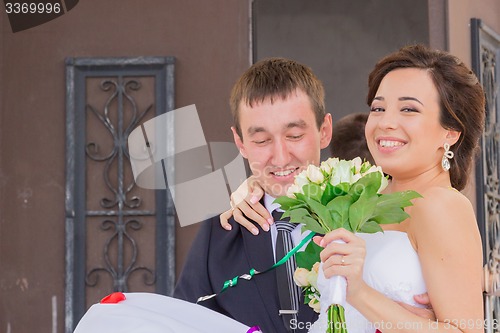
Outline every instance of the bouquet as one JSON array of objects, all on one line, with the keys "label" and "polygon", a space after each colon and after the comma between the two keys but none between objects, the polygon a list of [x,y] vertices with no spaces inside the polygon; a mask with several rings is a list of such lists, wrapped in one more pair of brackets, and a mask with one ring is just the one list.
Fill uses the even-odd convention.
[{"label": "bouquet", "polygon": [[[287,195],[275,199],[284,211],[283,217],[290,217],[290,222],[303,224],[303,228],[319,234],[325,234],[337,228],[344,228],[352,232],[371,233],[383,231],[379,224],[389,224],[402,222],[409,217],[403,208],[412,205],[411,200],[421,196],[413,191],[408,191],[385,194],[379,193],[387,186],[388,182],[380,167],[372,165],[368,162],[364,162],[358,157],[352,160],[342,160],[331,158],[321,163],[320,167],[310,165],[296,177],[294,182],[288,190]],[[294,277],[295,283],[303,289],[305,302],[317,312],[326,312],[328,319],[327,333],[342,333],[347,332],[345,323],[344,308],[346,296],[346,279],[340,275],[326,279],[323,274],[319,253],[323,249],[311,241],[304,251],[296,253],[297,267]]]}]

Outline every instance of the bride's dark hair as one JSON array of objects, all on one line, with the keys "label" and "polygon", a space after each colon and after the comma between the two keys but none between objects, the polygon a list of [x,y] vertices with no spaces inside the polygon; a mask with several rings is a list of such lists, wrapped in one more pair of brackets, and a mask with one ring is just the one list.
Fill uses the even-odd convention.
[{"label": "bride's dark hair", "polygon": [[369,87],[367,102],[370,107],[383,78],[391,71],[400,68],[412,68],[423,69],[428,71],[437,89],[440,99],[441,108],[440,113],[440,121],[443,128],[457,131],[461,133],[459,140],[451,149],[454,153],[454,157],[451,163],[450,176],[452,186],[461,191],[467,183],[474,157],[479,150],[479,141],[484,127],[485,107],[485,98],[483,89],[475,74],[458,58],[445,51],[433,50],[423,45],[412,45],[404,47],[380,60],[370,74],[368,82]]}]

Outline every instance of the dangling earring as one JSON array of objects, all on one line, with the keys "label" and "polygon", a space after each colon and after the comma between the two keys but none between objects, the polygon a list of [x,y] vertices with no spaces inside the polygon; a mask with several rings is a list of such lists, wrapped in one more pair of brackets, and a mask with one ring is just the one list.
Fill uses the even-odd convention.
[{"label": "dangling earring", "polygon": [[444,153],[442,158],[442,162],[441,164],[444,171],[449,171],[450,167],[451,167],[449,159],[451,159],[454,157],[454,153],[450,150],[450,146],[448,143],[444,143],[443,148],[444,146]]}]

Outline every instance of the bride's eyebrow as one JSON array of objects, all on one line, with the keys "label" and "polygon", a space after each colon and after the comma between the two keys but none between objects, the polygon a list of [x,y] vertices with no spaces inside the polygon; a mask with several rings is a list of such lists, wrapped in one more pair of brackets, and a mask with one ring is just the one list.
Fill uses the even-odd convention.
[{"label": "bride's eyebrow", "polygon": [[410,97],[404,96],[397,99],[400,101],[412,100],[417,102],[423,106],[425,105],[421,102],[421,101],[414,97]]},{"label": "bride's eyebrow", "polygon": [[[414,97],[404,96],[403,97],[399,97],[398,100],[401,101],[412,100],[417,102],[423,106],[425,105],[418,99]],[[375,100],[380,101],[385,101],[385,98],[381,96],[377,96],[373,98],[374,102]]]}]

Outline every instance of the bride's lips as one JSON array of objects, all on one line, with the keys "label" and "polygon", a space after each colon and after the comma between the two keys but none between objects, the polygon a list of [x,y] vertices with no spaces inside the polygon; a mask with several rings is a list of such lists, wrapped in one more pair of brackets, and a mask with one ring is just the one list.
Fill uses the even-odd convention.
[{"label": "bride's lips", "polygon": [[406,145],[407,141],[398,138],[392,137],[377,137],[376,139],[377,147],[380,152],[388,153],[396,151],[400,149]]}]

